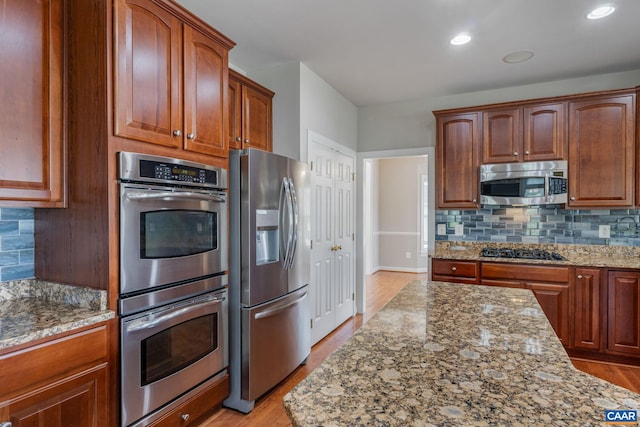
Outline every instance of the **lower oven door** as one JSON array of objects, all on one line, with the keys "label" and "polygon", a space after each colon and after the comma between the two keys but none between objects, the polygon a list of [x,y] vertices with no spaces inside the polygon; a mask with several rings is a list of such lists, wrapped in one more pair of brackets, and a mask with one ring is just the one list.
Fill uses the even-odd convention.
[{"label": "lower oven door", "polygon": [[121,323],[121,377],[122,425],[126,426],[148,415],[222,370],[228,366],[227,336],[228,302],[226,288],[218,291],[133,316],[122,318]]}]

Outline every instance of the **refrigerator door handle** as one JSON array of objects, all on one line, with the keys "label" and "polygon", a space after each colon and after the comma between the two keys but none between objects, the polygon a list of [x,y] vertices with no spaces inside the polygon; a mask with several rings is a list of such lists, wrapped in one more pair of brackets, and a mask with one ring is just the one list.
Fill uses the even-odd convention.
[{"label": "refrigerator door handle", "polygon": [[[280,218],[279,221],[280,237],[282,256],[281,262],[284,269],[288,269],[288,264],[290,255],[291,241],[291,232],[292,228],[291,221],[291,204],[289,184],[288,177],[283,177],[279,201],[279,214]],[[287,211],[285,216],[285,207]]]},{"label": "refrigerator door handle", "polygon": [[257,320],[273,316],[286,310],[290,307],[297,304],[306,298],[308,293],[306,291],[305,293],[293,301],[287,303],[255,314],[254,317]]},{"label": "refrigerator door handle", "polygon": [[293,181],[290,177],[289,179],[290,185],[290,192],[292,203],[293,210],[292,211],[293,226],[292,241],[290,252],[289,269],[292,267],[296,252],[298,236],[299,215],[298,204],[295,188]]}]

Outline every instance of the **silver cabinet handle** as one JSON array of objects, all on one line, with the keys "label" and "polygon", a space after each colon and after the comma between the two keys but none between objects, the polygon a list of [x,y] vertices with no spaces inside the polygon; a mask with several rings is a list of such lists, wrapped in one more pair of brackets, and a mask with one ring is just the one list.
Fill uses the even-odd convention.
[{"label": "silver cabinet handle", "polygon": [[190,139],[191,140],[195,139],[195,134],[193,133],[188,133],[187,135],[187,139]]},{"label": "silver cabinet handle", "polygon": [[0,427],[12,427],[12,422],[0,422]]},{"label": "silver cabinet handle", "polygon": [[525,150],[525,155],[529,155],[531,153],[527,150]]},{"label": "silver cabinet handle", "polygon": [[452,267],[451,269],[453,272],[457,271],[457,268],[456,267]]},{"label": "silver cabinet handle", "polygon": [[577,277],[579,279],[583,279],[583,276],[579,274]]},{"label": "silver cabinet handle", "polygon": [[173,136],[178,137],[180,137],[182,134],[183,133],[179,130],[175,130],[172,132]]},{"label": "silver cabinet handle", "polygon": [[186,413],[187,414],[182,414],[181,417],[182,420],[186,421],[190,418],[190,414]]},{"label": "silver cabinet handle", "polygon": [[513,153],[514,156],[518,156],[519,153],[517,151]]},{"label": "silver cabinet handle", "polygon": [[242,138],[241,140],[241,137],[237,137],[234,139],[238,142],[241,142]]},{"label": "silver cabinet handle", "polygon": [[249,139],[245,139],[244,141],[245,143],[249,143]]},{"label": "silver cabinet handle", "polygon": [[575,201],[577,199],[574,197],[570,197],[571,202],[572,201]]},{"label": "silver cabinet handle", "polygon": [[475,198],[471,200],[473,201],[471,202],[476,203],[477,201],[477,199]]}]

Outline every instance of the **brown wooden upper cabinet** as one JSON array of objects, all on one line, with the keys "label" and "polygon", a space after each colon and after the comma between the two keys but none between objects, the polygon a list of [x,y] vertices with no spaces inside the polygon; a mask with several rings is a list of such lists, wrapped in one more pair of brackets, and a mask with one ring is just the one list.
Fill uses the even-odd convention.
[{"label": "brown wooden upper cabinet", "polygon": [[565,126],[566,104],[561,102],[546,104],[508,107],[483,111],[482,164],[565,159]]},{"label": "brown wooden upper cabinet", "polygon": [[228,155],[227,136],[227,123],[228,51],[234,44],[221,34],[194,28],[160,5],[149,0],[116,0],[115,5],[115,116],[115,135],[169,147],[180,148],[199,153],[224,157]]},{"label": "brown wooden upper cabinet", "polygon": [[629,92],[588,97],[569,102],[569,207],[601,207],[632,206],[634,202],[635,156],[635,94]]},{"label": "brown wooden upper cabinet", "polygon": [[0,40],[0,75],[3,79],[0,83],[0,144],[2,148],[0,159],[0,206],[64,207],[66,203],[65,178],[66,165],[65,142],[63,131],[63,47],[64,43],[63,26],[63,0],[38,1],[32,0],[7,0],[2,5],[2,36]]},{"label": "brown wooden upper cabinet", "polygon": [[437,199],[437,207],[441,209],[458,208],[467,208],[474,209],[478,207],[479,179],[478,171],[479,113],[464,113],[442,114],[435,111],[437,126],[436,159]]},{"label": "brown wooden upper cabinet", "polygon": [[232,70],[229,70],[229,113],[228,144],[230,149],[256,148],[267,151],[272,151],[272,99],[275,93]]}]

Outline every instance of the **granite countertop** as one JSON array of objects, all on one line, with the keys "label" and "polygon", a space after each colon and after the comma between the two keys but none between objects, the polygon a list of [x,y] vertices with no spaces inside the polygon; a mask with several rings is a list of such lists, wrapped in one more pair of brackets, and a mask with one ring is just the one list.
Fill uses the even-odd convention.
[{"label": "granite countertop", "polygon": [[[435,243],[435,248],[432,258],[447,259],[470,260],[488,262],[499,262],[575,266],[598,267],[632,269],[640,269],[640,247],[626,246],[584,245],[554,244],[530,244],[516,243],[474,242],[439,241]],[[566,260],[562,261],[554,260],[540,260],[505,258],[487,257],[481,257],[480,253],[483,247],[494,247],[514,249],[540,249],[561,254]]]},{"label": "granite countertop", "polygon": [[284,406],[294,426],[445,426],[534,425],[575,426],[604,425],[605,409],[640,409],[640,395],[581,372],[574,368],[532,293],[528,290],[422,281],[410,283],[382,310],[361,328],[357,333],[284,397]]},{"label": "granite countertop", "polygon": [[65,332],[111,319],[115,317],[115,312],[106,308],[106,292],[103,291],[36,280],[22,280],[13,282],[0,283],[0,351],[38,339],[52,336]]}]

